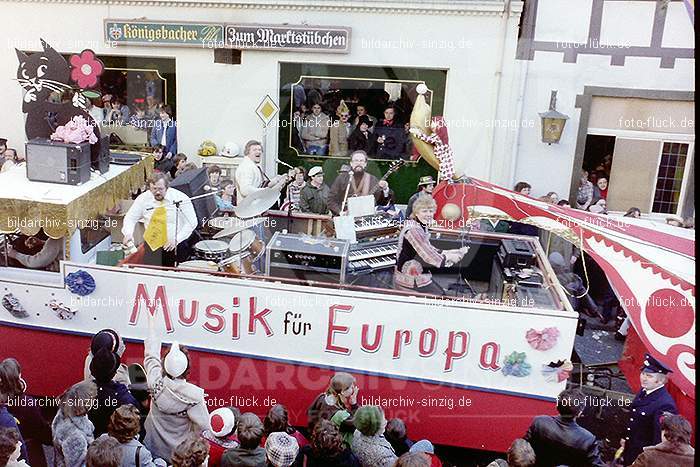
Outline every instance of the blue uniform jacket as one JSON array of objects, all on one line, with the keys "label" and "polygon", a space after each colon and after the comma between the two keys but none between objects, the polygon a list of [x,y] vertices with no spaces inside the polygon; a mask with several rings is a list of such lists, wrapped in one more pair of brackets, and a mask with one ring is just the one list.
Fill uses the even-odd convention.
[{"label": "blue uniform jacket", "polygon": [[625,449],[624,454],[624,466],[631,465],[642,451],[644,447],[658,445],[661,441],[660,418],[664,412],[677,413],[677,408],[673,399],[666,389],[662,387],[643,397],[644,391],[640,391],[634,399],[630,407],[629,420],[627,424]]}]

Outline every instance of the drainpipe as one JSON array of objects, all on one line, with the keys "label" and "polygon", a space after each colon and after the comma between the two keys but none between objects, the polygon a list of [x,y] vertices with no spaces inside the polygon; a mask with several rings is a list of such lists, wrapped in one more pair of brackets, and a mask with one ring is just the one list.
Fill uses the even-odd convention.
[{"label": "drainpipe", "polygon": [[[495,90],[496,94],[494,100],[491,116],[495,121],[499,106],[501,85],[504,62],[504,53],[506,40],[508,33],[508,22],[510,10],[511,0],[506,0],[502,14],[502,23],[500,41],[498,48],[499,52],[497,69],[495,77]],[[490,152],[491,160],[494,161],[495,157],[494,153],[496,134],[496,130],[495,125],[491,125],[490,146]],[[489,166],[488,180],[495,183],[499,181],[493,180],[494,170],[493,161]]]},{"label": "drainpipe", "polygon": [[520,76],[519,90],[518,94],[516,116],[518,124],[516,126],[515,137],[511,152],[509,181],[509,186],[513,186],[515,181],[517,162],[520,152],[520,140],[521,124],[523,121],[523,114],[525,91],[526,93],[530,60],[520,60],[519,72]]}]

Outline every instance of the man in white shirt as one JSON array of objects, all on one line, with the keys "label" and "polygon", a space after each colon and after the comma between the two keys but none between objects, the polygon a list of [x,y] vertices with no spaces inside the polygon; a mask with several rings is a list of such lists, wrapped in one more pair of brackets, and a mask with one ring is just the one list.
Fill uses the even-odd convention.
[{"label": "man in white shirt", "polygon": [[261,161],[263,152],[261,142],[252,140],[245,144],[244,157],[242,161],[235,171],[235,182],[237,190],[237,203],[240,205],[243,200],[250,195],[267,187],[277,187],[281,188],[288,179],[288,175],[279,175],[270,180],[259,165]]},{"label": "man in white shirt", "polygon": [[175,189],[169,188],[169,184],[166,174],[160,173],[154,173],[148,182],[149,190],[138,196],[127,212],[124,218],[122,231],[125,245],[133,240],[133,234],[136,223],[140,221],[147,227],[144,234],[145,244],[144,264],[173,267],[176,262],[187,260],[189,256],[189,246],[187,242],[197,225],[197,219],[192,203],[185,194]]}]

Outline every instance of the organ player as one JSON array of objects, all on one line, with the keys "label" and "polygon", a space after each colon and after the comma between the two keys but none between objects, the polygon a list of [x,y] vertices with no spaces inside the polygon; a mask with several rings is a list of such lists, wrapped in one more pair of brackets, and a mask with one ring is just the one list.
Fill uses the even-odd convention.
[{"label": "organ player", "polygon": [[468,251],[468,247],[450,250],[439,250],[430,243],[430,236],[428,228],[432,223],[437,207],[432,197],[426,194],[421,194],[414,203],[411,216],[405,223],[398,240],[397,261],[394,276],[394,287],[399,290],[411,290],[432,295],[441,296],[447,294],[440,285],[433,281],[432,274],[424,268],[430,266],[440,268],[449,267],[459,262]]}]

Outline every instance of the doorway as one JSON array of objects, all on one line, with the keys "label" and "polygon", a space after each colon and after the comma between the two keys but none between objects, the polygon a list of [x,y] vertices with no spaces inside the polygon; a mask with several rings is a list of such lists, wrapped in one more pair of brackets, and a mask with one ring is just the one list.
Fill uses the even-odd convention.
[{"label": "doorway", "polygon": [[597,177],[603,174],[607,177],[610,177],[616,137],[608,135],[597,135],[589,134],[586,138],[585,148],[582,169],[588,171],[589,175],[589,180],[595,184]]}]

